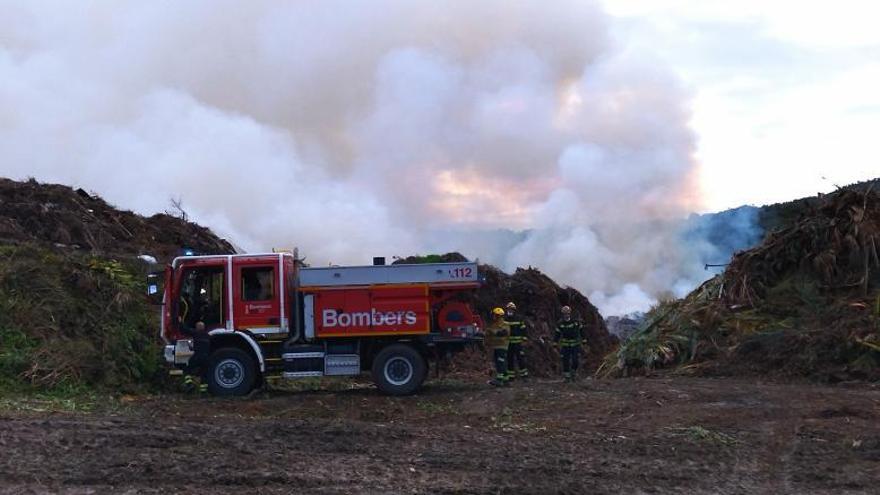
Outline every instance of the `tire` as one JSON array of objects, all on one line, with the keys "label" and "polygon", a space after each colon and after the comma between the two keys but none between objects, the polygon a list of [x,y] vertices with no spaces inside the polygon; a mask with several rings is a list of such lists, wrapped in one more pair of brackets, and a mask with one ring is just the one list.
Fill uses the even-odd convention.
[{"label": "tire", "polygon": [[382,393],[394,396],[408,395],[417,391],[423,383],[427,374],[427,366],[425,360],[418,351],[409,345],[399,344],[393,344],[380,351],[373,361],[372,374],[374,382]]},{"label": "tire", "polygon": [[237,348],[227,347],[218,350],[211,354],[207,371],[208,388],[210,393],[216,396],[244,396],[251,392],[255,385],[259,374],[254,360],[249,353]]}]

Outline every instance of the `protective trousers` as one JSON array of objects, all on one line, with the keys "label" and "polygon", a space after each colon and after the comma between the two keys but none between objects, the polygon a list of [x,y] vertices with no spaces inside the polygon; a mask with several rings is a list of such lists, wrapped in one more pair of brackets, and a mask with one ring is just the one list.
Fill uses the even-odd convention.
[{"label": "protective trousers", "polygon": [[508,355],[508,349],[493,349],[493,357],[496,370],[496,374],[495,379],[502,383],[507,381],[508,363],[507,359]]},{"label": "protective trousers", "polygon": [[561,353],[563,373],[566,379],[570,379],[575,376],[579,365],[580,348],[577,346],[565,346],[560,349]]},{"label": "protective trousers", "polygon": [[521,343],[512,343],[509,345],[508,356],[508,376],[511,378],[528,376],[528,372],[526,364],[524,345]]}]

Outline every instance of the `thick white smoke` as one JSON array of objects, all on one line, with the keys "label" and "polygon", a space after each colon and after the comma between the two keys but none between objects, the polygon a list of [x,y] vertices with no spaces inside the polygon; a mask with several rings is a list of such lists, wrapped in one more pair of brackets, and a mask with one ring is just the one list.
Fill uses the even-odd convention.
[{"label": "thick white smoke", "polygon": [[[363,263],[375,254],[406,254],[453,249],[508,267],[533,265],[586,292],[609,314],[643,308],[661,293],[686,290],[702,276],[693,252],[681,244],[676,220],[699,205],[693,135],[688,126],[688,96],[663,66],[614,45],[607,32],[608,20],[593,3],[584,0],[528,1],[245,1],[179,2],[0,2],[0,174],[66,183],[92,189],[115,204],[147,214],[166,209],[170,197],[181,197],[191,216],[250,251],[298,245],[312,263]],[[525,234],[493,234],[494,229],[524,230]]]}]

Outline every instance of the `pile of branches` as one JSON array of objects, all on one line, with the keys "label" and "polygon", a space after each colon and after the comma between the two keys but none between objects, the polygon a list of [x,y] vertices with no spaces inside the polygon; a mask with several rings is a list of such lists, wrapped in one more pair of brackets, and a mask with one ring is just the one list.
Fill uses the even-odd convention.
[{"label": "pile of branches", "polygon": [[[560,359],[552,344],[556,324],[561,317],[560,308],[566,304],[572,308],[573,318],[583,322],[588,342],[587,353],[582,361],[585,368],[594,368],[613,347],[616,339],[609,333],[603,318],[596,307],[580,292],[570,287],[563,287],[536,268],[519,268],[511,275],[491,265],[480,265],[480,273],[485,282],[477,294],[474,306],[488,323],[493,307],[503,306],[511,300],[518,306],[518,314],[524,319],[529,330],[529,339],[525,346],[530,372],[537,376],[556,376],[560,371]],[[454,362],[460,369],[473,365],[463,356]],[[488,360],[484,359],[480,366],[485,367]]]},{"label": "pile of branches", "polygon": [[519,315],[525,319],[530,329],[532,341],[551,340],[557,322],[561,319],[561,307],[567,305],[572,308],[573,318],[583,323],[592,352],[601,355],[610,350],[614,342],[598,309],[582,294],[574,288],[561,286],[539,270],[532,267],[518,269],[510,275],[491,265],[484,265],[479,268],[485,280],[483,287],[477,292],[476,309],[487,316],[493,307],[502,306],[508,301],[512,301],[517,305]]},{"label": "pile of branches", "polygon": [[760,246],[736,254],[724,273],[708,281],[683,299],[663,302],[651,311],[639,331],[604,361],[601,373],[607,375],[640,373],[663,367],[696,374],[747,374],[804,376],[820,380],[879,379],[880,374],[880,195],[869,187],[861,190],[845,189],[820,198],[814,203],[807,203],[799,218],[791,224],[768,235]]},{"label": "pile of branches", "polygon": [[871,284],[877,282],[877,275],[880,268],[880,194],[869,189],[864,192],[844,190],[832,195],[819,208],[804,215],[792,226],[770,234],[760,247],[736,254],[724,275],[724,300],[730,305],[755,307],[766,297],[768,290],[793,273],[798,273],[817,280],[825,291],[833,291],[857,288],[864,295],[868,294]]},{"label": "pile of branches", "polygon": [[142,254],[150,254],[164,261],[178,255],[183,247],[207,254],[227,254],[235,251],[230,243],[218,237],[208,229],[186,220],[182,211],[176,216],[167,213],[146,217],[127,211],[117,209],[95,194],[61,185],[39,183],[34,180],[21,182],[0,178],[0,244],[29,245],[35,244],[57,250],[109,256],[136,256]]}]

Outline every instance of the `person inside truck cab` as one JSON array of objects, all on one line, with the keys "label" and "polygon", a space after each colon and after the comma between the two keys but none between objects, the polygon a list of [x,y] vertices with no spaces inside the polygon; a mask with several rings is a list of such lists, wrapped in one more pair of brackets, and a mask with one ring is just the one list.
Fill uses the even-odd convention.
[{"label": "person inside truck cab", "polygon": [[257,268],[242,270],[242,282],[244,301],[264,301],[272,299],[273,295],[273,280],[274,272],[272,268]]},{"label": "person inside truck cab", "polygon": [[222,318],[222,298],[219,294],[217,289],[222,289],[222,270],[212,269],[193,269],[184,274],[178,305],[178,318],[180,331],[192,339],[194,347],[194,354],[190,361],[194,366],[207,361],[210,350],[210,341],[209,330],[218,327]]},{"label": "person inside truck cab", "polygon": [[243,274],[244,300],[251,301],[262,300],[263,288],[259,279],[260,278],[253,274]]},{"label": "person inside truck cab", "polygon": [[199,328],[215,328],[221,325],[222,315],[222,270],[212,269],[194,269],[184,275],[184,280],[182,284],[178,312],[178,319],[181,331],[190,335]]}]

